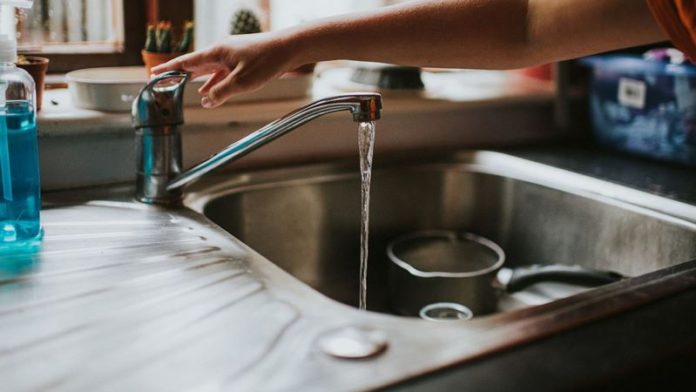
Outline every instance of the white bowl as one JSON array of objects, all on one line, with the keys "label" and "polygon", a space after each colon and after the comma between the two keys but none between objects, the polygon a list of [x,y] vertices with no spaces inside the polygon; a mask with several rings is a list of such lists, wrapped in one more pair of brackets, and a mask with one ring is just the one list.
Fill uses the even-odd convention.
[{"label": "white bowl", "polygon": [[[66,77],[71,98],[76,107],[95,110],[115,112],[130,112],[132,102],[146,83],[148,78],[144,67],[104,67],[77,70],[68,73]],[[306,97],[311,91],[313,80],[313,74],[290,74],[272,81],[259,90],[249,93],[238,94],[226,102],[230,103],[250,101],[291,99]],[[184,106],[191,106],[200,105],[200,97],[196,90],[208,79],[203,77],[190,82],[185,88],[184,101]]]}]

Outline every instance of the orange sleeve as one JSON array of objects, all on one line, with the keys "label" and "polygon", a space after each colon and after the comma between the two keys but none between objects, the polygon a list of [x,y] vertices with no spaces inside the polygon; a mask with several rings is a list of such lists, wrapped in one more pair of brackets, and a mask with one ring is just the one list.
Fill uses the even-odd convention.
[{"label": "orange sleeve", "polygon": [[696,0],[646,0],[647,4],[656,20],[675,46],[683,52],[692,62],[696,62]]}]

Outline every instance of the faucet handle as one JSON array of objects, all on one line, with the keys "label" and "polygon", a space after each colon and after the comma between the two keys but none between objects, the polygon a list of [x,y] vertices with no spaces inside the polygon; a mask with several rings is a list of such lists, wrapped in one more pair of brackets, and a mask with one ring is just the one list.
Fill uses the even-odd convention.
[{"label": "faucet handle", "polygon": [[148,128],[178,125],[183,124],[183,96],[185,83],[189,80],[189,74],[182,71],[170,71],[155,76],[145,85],[133,102],[132,111],[132,121],[135,128]]}]

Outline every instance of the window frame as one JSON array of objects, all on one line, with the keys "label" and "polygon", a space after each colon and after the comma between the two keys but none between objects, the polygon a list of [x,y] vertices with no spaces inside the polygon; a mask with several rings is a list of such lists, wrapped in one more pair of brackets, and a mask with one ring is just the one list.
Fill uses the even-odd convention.
[{"label": "window frame", "polygon": [[95,51],[91,51],[88,45],[72,53],[49,53],[26,51],[19,51],[22,55],[46,57],[50,60],[48,73],[63,73],[82,68],[113,66],[143,65],[141,51],[144,47],[147,24],[162,19],[170,20],[174,23],[180,23],[184,20],[193,20],[193,0],[176,0],[176,6],[172,7],[173,0],[122,0],[124,9],[124,40],[122,48],[116,51],[110,51],[95,47]]}]

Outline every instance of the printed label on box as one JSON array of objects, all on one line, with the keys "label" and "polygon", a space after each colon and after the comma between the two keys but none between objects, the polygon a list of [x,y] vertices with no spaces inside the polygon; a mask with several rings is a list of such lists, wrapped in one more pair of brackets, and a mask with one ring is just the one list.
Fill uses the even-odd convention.
[{"label": "printed label on box", "polygon": [[646,95],[646,86],[645,82],[638,80],[626,78],[620,78],[618,92],[618,102],[624,106],[638,109],[642,109],[645,107]]}]

